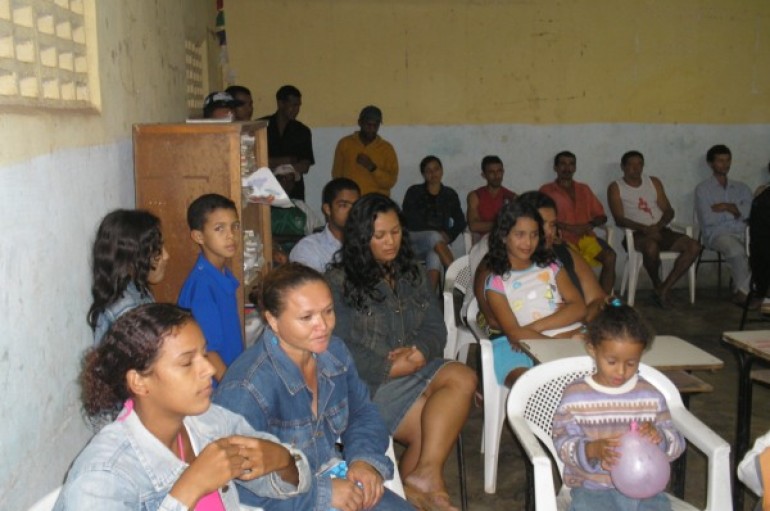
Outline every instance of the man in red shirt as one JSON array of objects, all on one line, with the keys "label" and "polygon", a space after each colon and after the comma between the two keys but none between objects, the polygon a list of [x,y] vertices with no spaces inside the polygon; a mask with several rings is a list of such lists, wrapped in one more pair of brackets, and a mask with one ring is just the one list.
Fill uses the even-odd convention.
[{"label": "man in red shirt", "polygon": [[515,199],[517,195],[512,191],[502,186],[504,171],[503,163],[498,156],[488,155],[483,158],[481,165],[482,175],[488,184],[470,192],[467,198],[467,214],[468,226],[473,235],[473,243],[475,243],[491,230],[496,217],[503,205]]},{"label": "man in red shirt", "polygon": [[605,241],[595,235],[594,228],[607,224],[607,217],[602,205],[588,185],[573,180],[576,169],[576,156],[570,151],[561,151],[554,158],[554,170],[557,176],[555,181],[542,186],[539,191],[546,194],[555,201],[557,208],[557,223],[563,240],[572,246],[592,266],[601,265],[600,283],[606,293],[611,294],[614,286],[616,255],[614,251]]}]

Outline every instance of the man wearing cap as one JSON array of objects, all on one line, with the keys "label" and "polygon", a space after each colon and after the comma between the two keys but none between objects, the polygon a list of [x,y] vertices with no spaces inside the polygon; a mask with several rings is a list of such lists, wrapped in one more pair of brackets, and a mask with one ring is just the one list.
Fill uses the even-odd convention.
[{"label": "man wearing cap", "polygon": [[268,143],[269,167],[274,170],[281,165],[291,165],[300,177],[289,196],[294,199],[305,200],[304,176],[315,162],[312,145],[312,137],[311,130],[297,119],[302,104],[300,91],[292,85],[283,85],[276,93],[277,110],[273,115],[260,118],[268,121],[267,137]]},{"label": "man wearing cap", "polygon": [[363,108],[359,116],[358,123],[360,130],[343,138],[338,142],[335,152],[332,174],[332,178],[346,177],[357,183],[361,190],[361,195],[374,192],[389,196],[391,188],[395,185],[398,175],[398,163],[396,154],[392,145],[377,134],[382,121],[382,112],[378,107],[370,105]]},{"label": "man wearing cap", "polygon": [[231,95],[236,101],[240,101],[242,104],[234,109],[234,113],[235,121],[250,121],[253,114],[253,99],[250,91],[247,87],[239,85],[231,85],[224,91]]},{"label": "man wearing cap", "polygon": [[235,99],[228,93],[220,91],[215,91],[206,96],[203,103],[203,117],[207,119],[234,120],[234,108],[242,105],[242,102]]}]

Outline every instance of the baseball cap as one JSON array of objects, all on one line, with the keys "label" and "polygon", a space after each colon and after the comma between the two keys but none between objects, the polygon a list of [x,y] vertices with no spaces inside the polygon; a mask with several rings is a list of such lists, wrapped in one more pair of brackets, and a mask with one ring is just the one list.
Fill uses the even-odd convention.
[{"label": "baseball cap", "polygon": [[203,103],[204,117],[208,111],[209,112],[218,107],[223,107],[234,108],[243,105],[243,102],[234,98],[231,94],[221,91],[214,91],[207,95]]},{"label": "baseball cap", "polygon": [[371,120],[375,121],[382,122],[382,114],[381,110],[377,107],[373,105],[368,105],[362,109],[359,116],[359,120]]}]

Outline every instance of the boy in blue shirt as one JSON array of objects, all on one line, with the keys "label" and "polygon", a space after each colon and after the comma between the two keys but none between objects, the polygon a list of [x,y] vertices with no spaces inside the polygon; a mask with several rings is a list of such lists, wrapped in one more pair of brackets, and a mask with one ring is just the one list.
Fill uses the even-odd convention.
[{"label": "boy in blue shirt", "polygon": [[239,282],[224,264],[234,256],[239,246],[241,235],[241,228],[235,204],[229,198],[216,194],[206,194],[196,199],[188,208],[187,218],[192,240],[201,247],[201,253],[181,289],[177,305],[191,310],[193,316],[200,326],[207,341],[208,359],[216,369],[215,379],[220,382],[228,366],[243,352],[243,339],[236,294]]}]

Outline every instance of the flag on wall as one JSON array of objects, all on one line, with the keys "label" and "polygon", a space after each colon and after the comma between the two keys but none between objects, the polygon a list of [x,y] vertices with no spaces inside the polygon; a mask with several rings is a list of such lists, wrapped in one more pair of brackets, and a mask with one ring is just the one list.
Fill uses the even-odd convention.
[{"label": "flag on wall", "polygon": [[229,67],[229,59],[227,47],[227,41],[224,6],[224,0],[216,0],[216,6],[217,12],[214,31],[220,48],[220,64],[222,71],[222,77],[224,85],[228,86],[235,83],[235,72]]},{"label": "flag on wall", "polygon": [[217,12],[215,28],[215,32],[217,36],[220,47],[226,46],[227,42],[226,38],[225,21],[225,17],[223,5],[223,0],[216,0]]}]

